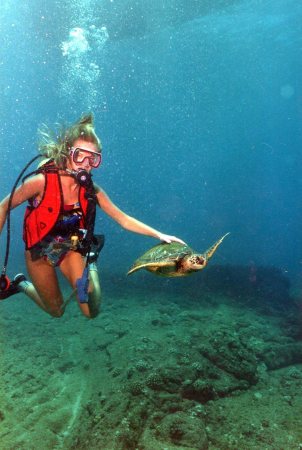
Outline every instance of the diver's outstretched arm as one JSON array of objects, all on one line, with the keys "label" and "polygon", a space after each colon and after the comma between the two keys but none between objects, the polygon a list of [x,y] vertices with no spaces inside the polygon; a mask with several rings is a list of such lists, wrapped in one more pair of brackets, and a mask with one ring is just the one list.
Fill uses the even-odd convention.
[{"label": "diver's outstretched arm", "polygon": [[163,233],[132,217],[128,215],[117,207],[110,199],[106,193],[98,187],[96,186],[97,197],[98,203],[102,210],[118,223],[124,228],[129,231],[156,238],[165,242],[170,243],[173,241],[181,243],[185,243],[182,240],[174,236],[168,235]]}]

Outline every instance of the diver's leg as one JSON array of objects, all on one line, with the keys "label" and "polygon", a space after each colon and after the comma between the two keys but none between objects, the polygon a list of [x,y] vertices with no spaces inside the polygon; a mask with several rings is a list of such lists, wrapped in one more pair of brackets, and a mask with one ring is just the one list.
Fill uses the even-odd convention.
[{"label": "diver's leg", "polygon": [[60,290],[56,272],[54,267],[50,266],[42,257],[34,261],[33,262],[29,251],[26,251],[25,256],[28,273],[33,283],[27,281],[19,283],[20,290],[24,292],[29,297],[42,309],[53,317],[59,317],[64,314],[63,301],[62,295]]},{"label": "diver's leg", "polygon": [[[95,318],[99,313],[100,304],[101,296],[101,291],[95,264],[91,266],[93,266],[89,271],[89,286],[88,291],[89,295],[88,299],[88,303],[80,303],[78,298],[79,306],[82,312],[86,317],[91,318]],[[67,279],[73,288],[76,288],[76,281],[82,277],[85,266],[85,260],[79,253],[74,251],[69,251],[66,255],[60,265],[60,268],[63,274]]]}]

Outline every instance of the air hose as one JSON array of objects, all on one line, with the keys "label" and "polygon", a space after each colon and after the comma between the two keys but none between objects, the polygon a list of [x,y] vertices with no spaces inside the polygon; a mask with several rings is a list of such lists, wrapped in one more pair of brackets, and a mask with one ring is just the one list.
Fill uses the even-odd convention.
[{"label": "air hose", "polygon": [[6,250],[5,255],[3,266],[0,278],[0,290],[4,291],[8,289],[10,285],[10,281],[6,274],[7,266],[9,257],[10,245],[10,237],[11,233],[10,224],[10,215],[13,197],[20,181],[24,174],[28,168],[34,161],[43,156],[44,155],[37,155],[29,161],[20,173],[15,182],[11,191],[9,198],[7,210],[7,217],[6,221],[7,225]]}]

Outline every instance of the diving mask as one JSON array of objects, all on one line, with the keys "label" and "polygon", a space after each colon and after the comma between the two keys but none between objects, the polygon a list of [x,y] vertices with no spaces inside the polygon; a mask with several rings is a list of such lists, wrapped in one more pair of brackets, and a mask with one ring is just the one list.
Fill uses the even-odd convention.
[{"label": "diving mask", "polygon": [[102,160],[102,156],[100,152],[96,152],[79,147],[76,148],[72,147],[70,152],[70,156],[72,157],[74,163],[79,164],[83,163],[87,158],[89,162],[90,167],[96,168],[100,165]]}]

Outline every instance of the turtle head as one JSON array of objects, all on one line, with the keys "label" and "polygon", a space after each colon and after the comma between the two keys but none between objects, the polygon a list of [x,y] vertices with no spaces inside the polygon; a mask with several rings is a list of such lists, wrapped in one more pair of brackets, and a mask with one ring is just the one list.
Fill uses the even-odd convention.
[{"label": "turtle head", "polygon": [[183,270],[188,271],[198,271],[204,269],[207,264],[207,260],[204,255],[200,254],[192,254],[187,256],[183,259],[182,266]]}]

